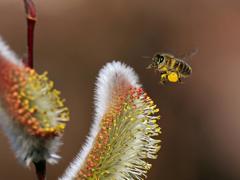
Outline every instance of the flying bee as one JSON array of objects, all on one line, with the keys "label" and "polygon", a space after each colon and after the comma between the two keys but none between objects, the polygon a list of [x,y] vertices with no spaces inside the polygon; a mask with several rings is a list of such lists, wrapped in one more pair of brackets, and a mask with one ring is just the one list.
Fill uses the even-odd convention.
[{"label": "flying bee", "polygon": [[[152,69],[152,68],[156,71],[160,72],[160,82],[161,84],[165,84],[167,82],[173,82],[171,83],[180,82],[184,78],[186,78],[190,76],[192,72],[192,68],[182,59],[177,58],[170,54],[164,53],[156,53],[152,58],[152,63],[146,68],[148,69]],[[189,54],[192,55],[193,55],[193,53]],[[195,51],[194,54],[196,53]]]}]

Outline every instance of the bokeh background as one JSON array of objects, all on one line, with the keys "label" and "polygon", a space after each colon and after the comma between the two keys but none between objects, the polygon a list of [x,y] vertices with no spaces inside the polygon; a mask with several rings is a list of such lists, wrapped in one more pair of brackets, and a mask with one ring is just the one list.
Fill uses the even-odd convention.
[{"label": "bokeh background", "polygon": [[[48,167],[48,179],[57,179],[75,156],[83,144],[93,117],[93,107],[94,83],[99,70],[105,63],[115,59],[120,60],[135,68],[145,89],[158,105],[162,116],[160,123],[163,132],[161,136],[162,146],[158,159],[152,161],[153,166],[147,176],[152,180],[236,180],[240,179],[240,68],[240,1],[230,0],[128,0],[37,0],[38,19],[35,40],[35,67],[38,72],[49,71],[50,78],[54,80],[57,88],[61,90],[63,95],[67,100],[67,104],[71,110],[71,120],[68,124],[63,140],[64,144],[60,151],[62,159],[58,165]],[[158,51],[170,52],[178,56],[185,54],[197,47],[200,52],[189,61],[193,69],[193,74],[180,85],[160,86],[158,75],[151,71],[144,69],[150,61],[140,56],[151,55]],[[19,0],[0,0],[0,33],[11,46],[20,56],[24,56],[26,49],[26,27],[23,3]],[[34,167],[29,169],[21,167],[15,159],[5,136],[0,132],[0,179],[22,179],[26,180],[35,178]]]}]

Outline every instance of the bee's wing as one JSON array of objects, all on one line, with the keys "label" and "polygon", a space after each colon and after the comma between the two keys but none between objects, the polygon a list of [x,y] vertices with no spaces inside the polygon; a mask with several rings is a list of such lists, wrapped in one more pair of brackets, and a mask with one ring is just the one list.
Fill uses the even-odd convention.
[{"label": "bee's wing", "polygon": [[198,53],[199,49],[197,48],[195,48],[193,49],[187,53],[186,53],[183,55],[178,58],[184,61],[187,61],[191,59],[192,57]]}]

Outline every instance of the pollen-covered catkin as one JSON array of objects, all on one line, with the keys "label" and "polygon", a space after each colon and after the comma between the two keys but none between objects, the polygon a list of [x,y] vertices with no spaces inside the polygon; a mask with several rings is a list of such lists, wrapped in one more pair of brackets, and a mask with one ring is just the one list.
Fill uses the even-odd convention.
[{"label": "pollen-covered catkin", "polygon": [[159,110],[149,96],[144,91],[140,84],[138,82],[138,77],[133,70],[133,69],[119,62],[112,62],[103,67],[99,74],[96,85],[95,106],[96,106],[94,123],[90,131],[90,134],[85,145],[76,158],[70,165],[63,177],[60,179],[64,180],[75,179],[81,180],[100,179],[108,180],[117,179],[143,179],[151,167],[151,164],[147,162],[147,159],[155,159],[160,148],[160,144],[159,135],[161,131],[157,121],[161,118],[158,114]]},{"label": "pollen-covered catkin", "polygon": [[64,102],[60,96],[60,92],[54,88],[53,82],[49,80],[46,73],[40,75],[33,69],[27,67],[11,52],[6,44],[0,39],[0,117],[0,124],[3,130],[4,130],[10,141],[11,146],[15,153],[18,160],[24,165],[28,165],[32,162],[37,162],[42,160],[46,160],[50,163],[56,163],[59,157],[56,153],[60,144],[60,137],[62,136],[66,123],[69,119],[69,110],[64,106]]}]

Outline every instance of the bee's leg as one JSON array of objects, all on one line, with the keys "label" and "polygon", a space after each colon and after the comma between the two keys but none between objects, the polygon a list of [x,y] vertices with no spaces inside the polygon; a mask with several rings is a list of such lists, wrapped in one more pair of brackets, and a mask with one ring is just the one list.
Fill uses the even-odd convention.
[{"label": "bee's leg", "polygon": [[161,75],[166,73],[166,71],[162,71],[161,69],[155,69],[155,72],[161,73],[159,74]]},{"label": "bee's leg", "polygon": [[167,72],[163,73],[162,73],[160,77],[160,84],[164,85],[165,83],[166,85],[167,77]]},{"label": "bee's leg", "polygon": [[162,85],[165,85],[166,84],[166,80],[161,79],[159,83]]},{"label": "bee's leg", "polygon": [[181,84],[183,84],[182,77],[179,73],[178,75],[179,79],[178,78],[178,83]]},{"label": "bee's leg", "polygon": [[155,75],[158,71],[157,69],[154,69],[154,70]]},{"label": "bee's leg", "polygon": [[179,76],[178,83],[183,84],[181,77],[180,78]]},{"label": "bee's leg", "polygon": [[146,69],[150,69],[154,68],[153,65],[154,64],[149,64],[146,68]]},{"label": "bee's leg", "polygon": [[165,85],[166,84],[166,80],[161,79],[159,83],[162,85]]}]

